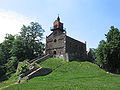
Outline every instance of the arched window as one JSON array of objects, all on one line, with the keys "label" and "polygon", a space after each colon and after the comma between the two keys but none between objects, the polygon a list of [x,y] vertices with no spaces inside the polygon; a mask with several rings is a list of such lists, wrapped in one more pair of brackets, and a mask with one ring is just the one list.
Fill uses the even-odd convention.
[{"label": "arched window", "polygon": [[54,39],[54,43],[55,42],[58,40]]}]

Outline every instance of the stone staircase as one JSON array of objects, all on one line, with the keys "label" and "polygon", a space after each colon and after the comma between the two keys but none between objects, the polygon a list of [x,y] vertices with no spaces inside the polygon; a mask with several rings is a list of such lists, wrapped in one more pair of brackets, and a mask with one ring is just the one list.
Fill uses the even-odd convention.
[{"label": "stone staircase", "polygon": [[43,68],[41,67],[35,70],[29,74],[27,75],[28,79],[30,79],[36,76],[38,76],[38,73],[37,72],[41,69]]},{"label": "stone staircase", "polygon": [[41,75],[44,75],[40,73],[43,73],[45,70],[46,73],[46,70],[47,70],[47,73],[44,74],[46,74],[51,72],[53,70],[47,69],[46,69],[44,67],[44,71],[42,67],[36,66],[35,63],[39,62],[39,63],[46,60],[47,59],[53,56],[48,54],[40,58],[36,58],[25,63],[28,65],[28,66],[30,70],[26,72],[21,75],[22,79],[21,82],[25,81],[34,77]]},{"label": "stone staircase", "polygon": [[31,64],[34,63],[40,62],[44,61],[49,58],[53,56],[49,54],[46,55],[40,58],[39,57],[31,60],[29,61],[27,62]]}]

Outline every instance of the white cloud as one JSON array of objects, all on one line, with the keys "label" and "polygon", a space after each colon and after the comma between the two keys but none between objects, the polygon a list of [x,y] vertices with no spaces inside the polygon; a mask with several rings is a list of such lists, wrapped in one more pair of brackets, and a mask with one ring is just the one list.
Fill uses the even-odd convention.
[{"label": "white cloud", "polygon": [[3,10],[0,10],[0,44],[4,39],[4,38],[7,33],[10,34],[14,34],[12,35],[17,34],[19,34],[17,33],[21,31],[20,30],[23,24],[25,24],[25,25],[30,23],[31,21],[32,20],[28,18],[23,15],[19,14],[15,12]]}]

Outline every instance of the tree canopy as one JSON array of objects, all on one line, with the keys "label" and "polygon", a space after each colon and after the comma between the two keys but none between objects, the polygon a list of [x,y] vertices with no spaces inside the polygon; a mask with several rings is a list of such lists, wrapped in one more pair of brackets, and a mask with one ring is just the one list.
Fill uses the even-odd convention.
[{"label": "tree canopy", "polygon": [[23,25],[21,29],[21,32],[20,33],[16,35],[6,34],[5,40],[0,44],[0,76],[4,75],[7,74],[5,75],[9,75],[17,70],[16,69],[16,68],[19,61],[24,61],[25,59],[29,59],[29,60],[37,57],[41,57],[43,54],[44,48],[44,44],[40,41],[42,40],[44,31],[39,23],[35,22],[31,22],[30,25],[27,26]]},{"label": "tree canopy", "polygon": [[106,36],[106,41],[104,40],[100,41],[100,43],[97,49],[97,64],[101,65],[100,66],[108,71],[115,73],[120,73],[120,33],[119,29],[118,29],[113,26],[112,25],[108,33],[104,35]]}]

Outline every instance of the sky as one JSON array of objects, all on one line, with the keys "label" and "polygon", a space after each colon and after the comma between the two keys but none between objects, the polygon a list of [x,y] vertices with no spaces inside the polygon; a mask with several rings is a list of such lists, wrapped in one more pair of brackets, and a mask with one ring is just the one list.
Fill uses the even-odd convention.
[{"label": "sky", "polygon": [[[45,30],[44,37],[48,36],[51,32],[49,28],[53,26],[53,23],[56,19],[59,13],[59,15],[63,24],[64,22],[64,26],[66,29],[68,37],[69,36],[83,42],[87,41],[87,50],[90,48],[97,48],[98,45],[101,40],[105,39],[105,35],[109,30],[111,26],[114,26],[120,29],[120,0],[0,0],[0,41],[1,43],[4,39],[6,33],[11,34],[18,34],[23,24],[25,25],[29,25],[30,22],[38,22],[38,23],[43,26],[41,27]],[[44,40],[45,42],[45,37]]]}]

